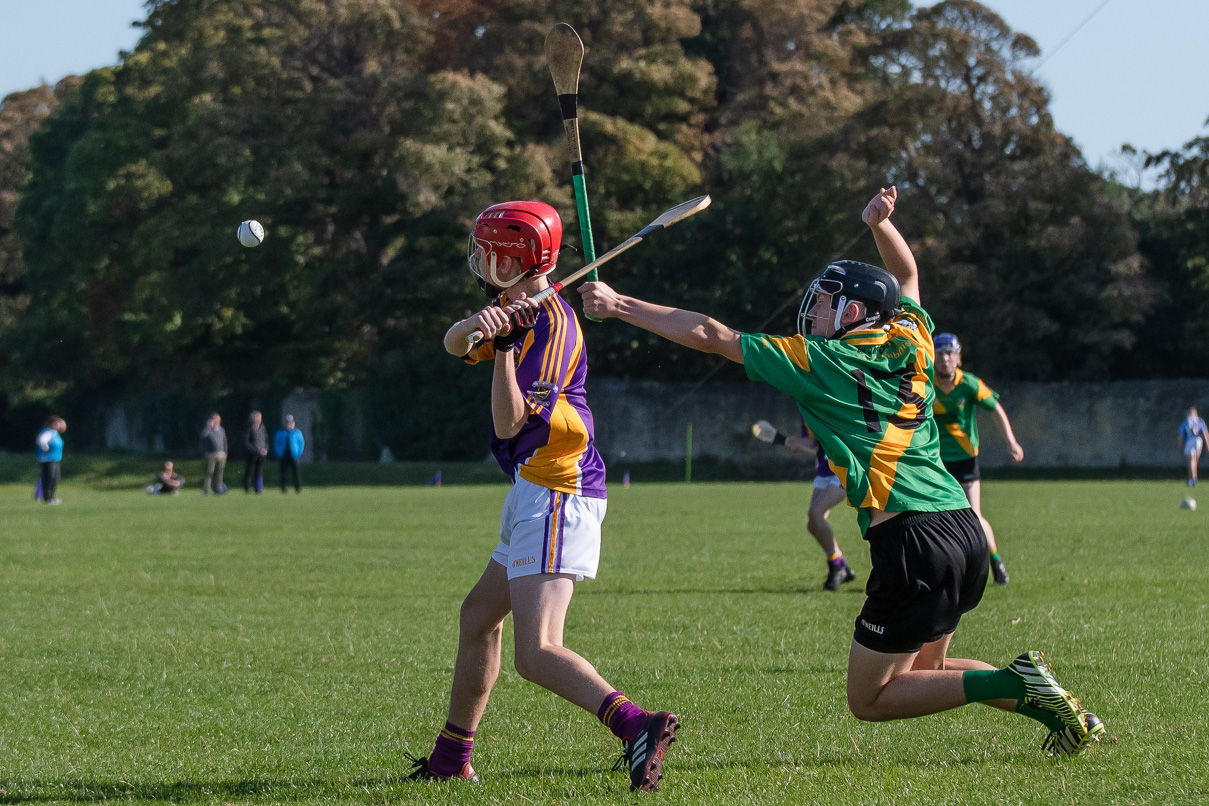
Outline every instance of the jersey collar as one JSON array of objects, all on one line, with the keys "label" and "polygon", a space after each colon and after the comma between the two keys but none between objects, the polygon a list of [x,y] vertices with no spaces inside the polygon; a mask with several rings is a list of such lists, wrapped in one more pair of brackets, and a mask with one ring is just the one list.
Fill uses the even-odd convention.
[{"label": "jersey collar", "polygon": [[864,329],[850,332],[840,337],[840,340],[854,346],[877,346],[885,343],[890,336],[884,326],[879,328]]}]

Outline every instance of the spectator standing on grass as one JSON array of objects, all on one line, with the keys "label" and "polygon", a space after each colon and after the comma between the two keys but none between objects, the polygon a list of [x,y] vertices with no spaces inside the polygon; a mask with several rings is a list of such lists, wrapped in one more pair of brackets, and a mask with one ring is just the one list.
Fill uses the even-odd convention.
[{"label": "spectator standing on grass", "polygon": [[166,461],[161,471],[152,484],[147,487],[148,494],[167,494],[178,495],[185,481],[184,477],[175,472],[173,462]]},{"label": "spectator standing on grass", "polygon": [[253,488],[258,495],[263,489],[263,463],[268,451],[268,441],[267,430],[263,424],[261,411],[254,411],[250,413],[248,426],[244,436],[244,446],[246,453],[246,460],[243,478],[243,487],[246,493],[252,492]]},{"label": "spectator standing on grass", "polygon": [[284,418],[284,427],[278,430],[274,439],[274,450],[280,461],[280,485],[283,493],[287,493],[287,474],[292,474],[294,486],[297,492],[301,493],[300,462],[305,446],[305,439],[301,431],[296,428],[296,424],[293,415],[287,414]]},{"label": "spectator standing on grass", "polygon": [[221,425],[221,416],[217,413],[212,413],[200,435],[206,466],[205,476],[203,482],[203,494],[207,495],[212,492],[220,495],[228,491],[223,480],[228,448],[226,432]]},{"label": "spectator standing on grass", "polygon": [[1205,421],[1199,417],[1197,409],[1193,407],[1188,410],[1188,414],[1179,429],[1179,437],[1182,449],[1187,461],[1188,475],[1187,486],[1196,486],[1198,479],[1198,471],[1199,459],[1209,435]]},{"label": "spectator standing on grass", "polygon": [[41,466],[41,496],[44,503],[52,505],[61,505],[61,500],[57,498],[57,489],[60,478],[60,467],[64,445],[62,435],[68,426],[63,418],[53,415],[48,418],[36,438],[36,456]]}]

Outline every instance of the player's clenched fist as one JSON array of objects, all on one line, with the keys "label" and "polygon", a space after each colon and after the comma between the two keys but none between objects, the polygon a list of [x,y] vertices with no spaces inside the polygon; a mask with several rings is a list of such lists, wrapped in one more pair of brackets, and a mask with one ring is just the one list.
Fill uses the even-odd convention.
[{"label": "player's clenched fist", "polygon": [[893,211],[897,196],[896,186],[892,186],[888,189],[884,188],[868,203],[862,214],[862,220],[868,225],[872,227],[877,225],[889,218]]},{"label": "player's clenched fist", "polygon": [[603,319],[617,316],[620,311],[621,296],[605,283],[595,281],[583,284],[577,290],[581,293],[585,313]]},{"label": "player's clenched fist", "polygon": [[530,327],[535,323],[541,304],[529,298],[521,291],[516,301],[502,309],[509,314],[509,321],[513,326]]},{"label": "player's clenched fist", "polygon": [[492,305],[482,309],[479,313],[467,320],[467,324],[482,332],[485,338],[490,339],[500,333],[508,331],[511,327],[511,319],[512,312],[498,306]]}]

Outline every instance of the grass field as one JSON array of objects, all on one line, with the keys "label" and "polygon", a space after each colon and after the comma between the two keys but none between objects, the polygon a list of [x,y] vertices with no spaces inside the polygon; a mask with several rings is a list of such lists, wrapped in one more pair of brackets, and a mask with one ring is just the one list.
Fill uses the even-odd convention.
[{"label": "grass field", "polygon": [[1109,738],[1076,760],[1047,760],[1038,749],[1043,730],[1036,723],[976,706],[919,720],[873,725],[854,721],[843,704],[846,653],[869,562],[850,512],[836,512],[840,538],[861,580],[837,594],[822,593],[823,558],[803,530],[806,484],[654,484],[612,489],[600,580],[580,585],[566,638],[641,705],[678,711],[684,722],[658,796],[631,795],[624,774],[608,771],[620,747],[594,718],[521,680],[506,662],[474,754],[482,785],[416,785],[405,781],[404,749],[426,755],[446,709],[460,600],[481,570],[492,547],[504,486],[330,487],[292,494],[156,497],[67,480],[61,508],[33,504],[28,484],[1,486],[3,625],[0,635],[0,802],[166,801],[208,803],[611,803],[653,798],[665,803],[1200,803],[1209,791],[1208,515],[1176,508],[1186,489],[1174,482],[991,482],[983,496],[1013,578],[1008,589],[988,588],[982,606],[963,621],[953,652],[1002,664],[1024,649],[1044,648],[1059,675],[1107,724]]}]

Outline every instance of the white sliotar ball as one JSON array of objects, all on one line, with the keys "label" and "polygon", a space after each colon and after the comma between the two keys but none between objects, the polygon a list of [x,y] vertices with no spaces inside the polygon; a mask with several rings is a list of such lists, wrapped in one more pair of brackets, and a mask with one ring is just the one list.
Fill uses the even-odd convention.
[{"label": "white sliotar ball", "polygon": [[254,247],[260,245],[264,239],[265,235],[265,231],[262,225],[256,220],[246,220],[240,224],[237,233],[238,239],[243,246],[248,247]]},{"label": "white sliotar ball", "polygon": [[1191,497],[1187,497],[1183,499],[1180,505],[1180,509],[1196,510],[1197,506],[1197,503],[1195,499]]}]

